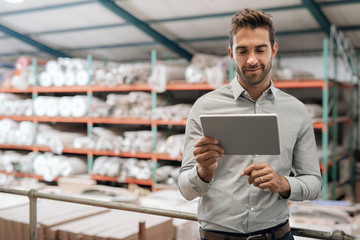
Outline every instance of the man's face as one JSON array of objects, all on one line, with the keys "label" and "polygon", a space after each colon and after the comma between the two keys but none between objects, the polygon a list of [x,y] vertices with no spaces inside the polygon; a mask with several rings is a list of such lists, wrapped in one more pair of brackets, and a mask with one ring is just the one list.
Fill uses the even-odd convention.
[{"label": "man's face", "polygon": [[240,28],[234,36],[233,46],[229,49],[229,54],[233,61],[235,65],[235,69],[239,77],[239,81],[244,84],[249,85],[257,85],[265,81],[269,81],[270,77],[270,72],[272,65],[272,59],[275,57],[278,47],[279,46],[275,43],[272,49],[269,37],[269,33],[267,29],[263,28],[257,28],[253,29],[249,28]]}]

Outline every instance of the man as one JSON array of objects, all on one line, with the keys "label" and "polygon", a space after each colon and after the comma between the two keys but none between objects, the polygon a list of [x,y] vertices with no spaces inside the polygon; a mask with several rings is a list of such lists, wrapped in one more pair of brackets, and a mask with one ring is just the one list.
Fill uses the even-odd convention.
[{"label": "man", "polygon": [[[240,239],[244,240],[249,237],[256,239],[293,239],[288,222],[289,215],[288,200],[298,201],[317,199],[321,192],[321,177],[313,128],[311,119],[305,106],[297,99],[275,88],[270,78],[272,61],[278,50],[278,45],[274,40],[274,28],[270,15],[258,10],[245,9],[234,15],[231,22],[229,55],[235,64],[236,76],[229,84],[204,95],[197,100],[190,113],[187,121],[183,159],[179,179],[179,185],[182,195],[189,200],[199,197],[198,215],[201,239]],[[281,155],[227,155],[219,144],[218,140],[203,136],[200,121],[200,115],[211,114],[233,114],[236,113],[275,113],[278,117],[281,148]],[[294,176],[289,176],[293,168]]]}]

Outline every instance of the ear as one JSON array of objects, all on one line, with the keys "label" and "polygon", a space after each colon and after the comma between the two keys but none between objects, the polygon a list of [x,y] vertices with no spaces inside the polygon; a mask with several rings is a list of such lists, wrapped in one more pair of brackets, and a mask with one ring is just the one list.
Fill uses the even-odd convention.
[{"label": "ear", "polygon": [[234,60],[233,53],[231,47],[228,47],[228,54],[232,60],[233,62]]},{"label": "ear", "polygon": [[272,49],[272,59],[274,59],[278,51],[278,44],[275,42]]}]

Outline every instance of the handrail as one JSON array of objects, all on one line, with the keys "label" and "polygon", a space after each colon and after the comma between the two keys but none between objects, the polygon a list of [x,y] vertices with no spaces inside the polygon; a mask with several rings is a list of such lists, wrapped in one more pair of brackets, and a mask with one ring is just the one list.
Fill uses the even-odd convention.
[{"label": "handrail", "polygon": [[[30,200],[30,240],[38,240],[37,235],[36,204],[36,199],[40,198],[59,201],[69,202],[74,203],[108,208],[136,212],[140,213],[157,215],[162,216],[173,218],[177,218],[194,221],[198,221],[196,214],[189,213],[171,210],[166,210],[148,207],[139,206],[133,204],[108,202],[69,196],[61,195],[57,195],[45,193],[41,193],[34,189],[29,190],[29,191],[0,187],[0,192],[19,195],[28,196]],[[334,240],[360,240],[360,237],[355,237],[348,234],[341,230],[335,230],[332,232],[328,232],[313,230],[297,228],[291,228],[292,233],[297,236],[307,237],[319,239]]]}]

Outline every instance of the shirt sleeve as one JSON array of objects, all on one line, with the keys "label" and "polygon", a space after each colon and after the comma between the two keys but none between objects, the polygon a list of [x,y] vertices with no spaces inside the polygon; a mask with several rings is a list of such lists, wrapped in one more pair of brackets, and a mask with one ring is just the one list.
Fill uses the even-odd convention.
[{"label": "shirt sleeve", "polygon": [[182,164],[180,171],[178,182],[179,188],[181,193],[185,199],[190,200],[200,197],[206,194],[209,188],[211,187],[213,180],[209,183],[205,182],[198,176],[196,166],[196,161],[193,152],[194,148],[194,144],[203,136],[200,121],[201,98],[193,106],[191,110],[187,121],[185,133],[185,140]]},{"label": "shirt sleeve", "polygon": [[293,151],[293,169],[295,173],[294,177],[287,177],[291,188],[291,192],[288,199],[293,201],[314,200],[320,196],[322,187],[322,178],[321,176],[316,144],[312,122],[310,116],[305,112],[306,119],[300,132]]}]

